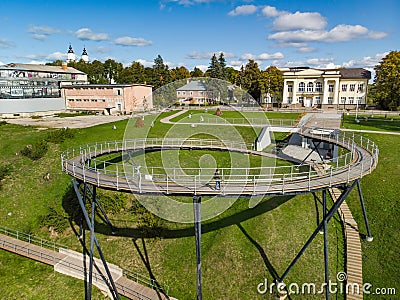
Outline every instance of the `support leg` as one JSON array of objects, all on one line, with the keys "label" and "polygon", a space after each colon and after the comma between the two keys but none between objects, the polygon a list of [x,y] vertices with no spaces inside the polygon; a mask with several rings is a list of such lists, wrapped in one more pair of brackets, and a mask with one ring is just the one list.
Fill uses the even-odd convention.
[{"label": "support leg", "polygon": [[366,240],[370,242],[373,241],[373,237],[371,233],[369,224],[367,215],[365,206],[364,201],[363,195],[361,187],[359,180],[357,180],[357,186],[359,195],[362,208],[364,218],[367,232],[367,235]]},{"label": "support leg", "polygon": [[318,226],[313,233],[299,252],[278,281],[283,283],[283,281],[289,272],[293,267],[308,247],[318,233],[322,228],[325,221],[328,223],[329,221],[337,211],[340,206],[354,187],[356,185],[356,181],[355,180],[352,184],[345,189],[339,198],[333,205],[332,207],[323,219],[323,220]]},{"label": "support leg", "polygon": [[[95,201],[94,201],[96,194],[96,187],[93,188],[91,207],[91,217],[90,236],[90,240],[89,261],[89,283],[88,294],[88,298],[91,299],[92,291],[92,287],[93,267],[93,260],[94,240],[95,235],[94,233],[94,229],[95,209]],[[86,191],[86,186],[87,184],[85,182],[85,189]]]},{"label": "support leg", "polygon": [[328,252],[328,233],[326,215],[326,189],[324,189],[323,191],[322,189],[323,211],[323,220],[324,244],[324,259],[325,269],[325,273],[326,293],[325,291],[326,300],[329,300],[330,296],[329,289],[329,274],[328,257],[329,259]]},{"label": "support leg", "polygon": [[[85,206],[76,181],[73,179],[72,183],[80,205],[88,227],[91,233],[91,249],[90,254],[93,258],[93,245],[92,241],[93,241],[97,249],[103,264],[105,270],[107,274],[107,279],[110,281],[107,284],[114,299],[120,300],[118,292],[111,274],[106,261],[102,252],[101,248],[94,232],[94,218],[95,202],[92,194],[92,220],[90,219]],[[88,299],[91,300],[91,289]],[[92,276],[92,272],[90,270],[89,276]],[[92,268],[94,263],[91,263]],[[90,285],[90,290],[91,288],[91,283]],[[95,191],[94,194],[95,197]]]},{"label": "support leg", "polygon": [[201,264],[201,196],[193,196],[194,212],[194,226],[195,232],[196,246],[196,250],[197,280],[197,298],[198,300],[202,300],[202,285]]},{"label": "support leg", "polygon": [[95,201],[97,206],[100,210],[102,215],[106,222],[109,226],[113,235],[114,235],[116,231],[104,210],[102,206],[95,195],[94,197],[93,195],[95,188],[94,186],[92,191],[89,188],[89,190],[94,198],[94,202]]}]

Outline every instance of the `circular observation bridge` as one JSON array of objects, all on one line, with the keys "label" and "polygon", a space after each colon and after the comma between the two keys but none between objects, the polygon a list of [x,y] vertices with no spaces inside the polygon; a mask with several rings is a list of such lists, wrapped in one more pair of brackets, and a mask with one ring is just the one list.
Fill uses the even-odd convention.
[{"label": "circular observation bridge", "polygon": [[278,167],[233,168],[220,168],[221,189],[216,191],[213,187],[215,181],[212,176],[216,168],[171,168],[139,166],[125,163],[114,164],[101,159],[102,155],[117,153],[128,153],[134,151],[171,149],[198,149],[222,151],[232,151],[247,154],[271,156],[271,154],[252,150],[253,145],[235,142],[224,142],[216,140],[150,138],[98,143],[81,147],[64,152],[61,156],[63,171],[84,183],[107,189],[143,194],[198,195],[250,196],[261,195],[284,195],[307,193],[342,185],[361,178],[372,171],[377,165],[379,151],[377,145],[372,141],[362,136],[335,130],[308,128],[301,128],[298,132],[301,136],[336,145],[347,150],[345,154],[338,157],[320,162]]}]

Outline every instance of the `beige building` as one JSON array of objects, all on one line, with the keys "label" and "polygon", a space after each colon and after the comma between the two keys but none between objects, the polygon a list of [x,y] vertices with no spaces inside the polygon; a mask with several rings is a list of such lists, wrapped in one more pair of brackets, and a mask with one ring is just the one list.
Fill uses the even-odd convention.
[{"label": "beige building", "polygon": [[203,105],[208,104],[213,102],[213,92],[208,89],[207,85],[203,82],[199,80],[190,81],[188,80],[187,84],[177,89],[177,95],[178,103],[182,105],[183,104],[188,104]]},{"label": "beige building", "polygon": [[360,68],[336,69],[315,69],[305,67],[301,68],[291,68],[281,69],[283,74],[284,84],[282,105],[286,107],[307,107],[330,108],[353,108],[359,105],[363,108],[366,104],[367,96],[367,90],[368,82],[371,77],[371,73],[367,70]]},{"label": "beige building", "polygon": [[107,115],[114,114],[125,114],[137,111],[149,110],[153,108],[152,93],[152,86],[148,85],[132,84],[86,84],[84,85],[78,85],[64,86],[61,91],[66,103],[66,109],[70,111],[94,111],[101,112]]}]

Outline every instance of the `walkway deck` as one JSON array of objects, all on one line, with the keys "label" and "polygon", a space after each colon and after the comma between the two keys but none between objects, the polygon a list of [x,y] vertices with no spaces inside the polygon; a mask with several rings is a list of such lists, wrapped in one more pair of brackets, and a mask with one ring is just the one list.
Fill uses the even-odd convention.
[{"label": "walkway deck", "polygon": [[[342,220],[344,226],[346,245],[346,264],[347,284],[357,284],[360,289],[354,293],[350,293],[346,295],[346,299],[350,300],[354,300],[363,299],[363,292],[362,285],[363,287],[362,264],[362,252],[358,226],[352,215],[350,210],[345,200],[340,207],[338,212]],[[333,200],[333,201],[337,201],[342,191],[336,188],[331,188],[329,192]]]},{"label": "walkway deck", "polygon": [[[84,280],[88,278],[87,270],[88,268],[88,255],[86,258],[86,265],[84,261],[82,254],[74,251],[64,249],[60,249],[60,252],[52,250],[27,242],[1,234],[0,235],[0,248],[29,258],[53,266],[55,271],[77,278]],[[144,286],[127,278],[122,275],[122,270],[116,266],[108,263],[116,286],[119,294],[131,299],[172,299],[159,292],[146,286]],[[93,271],[93,284],[103,291],[108,292],[106,277],[105,272],[100,260],[95,259],[95,267]]]}]

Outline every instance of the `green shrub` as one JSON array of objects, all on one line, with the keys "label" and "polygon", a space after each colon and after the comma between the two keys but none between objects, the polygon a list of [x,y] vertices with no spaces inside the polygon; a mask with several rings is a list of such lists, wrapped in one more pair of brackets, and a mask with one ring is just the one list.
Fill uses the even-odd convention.
[{"label": "green shrub", "polygon": [[49,142],[57,144],[59,144],[66,140],[67,139],[72,138],[74,135],[73,131],[71,129],[67,128],[65,129],[61,129],[49,132],[45,138],[46,141]]},{"label": "green shrub", "polygon": [[4,120],[0,121],[0,126],[1,126],[9,124],[5,121]]},{"label": "green shrub", "polygon": [[119,192],[112,192],[100,190],[97,190],[97,198],[107,214],[110,213],[118,213],[120,212],[126,207],[127,203],[127,194]]},{"label": "green shrub", "polygon": [[52,226],[56,232],[61,233],[65,231],[69,226],[69,215],[64,211],[62,207],[58,206],[53,206],[55,207],[49,207],[46,213],[40,217],[39,218],[39,222],[41,226],[46,227],[50,227]]},{"label": "green shrub", "polygon": [[32,160],[38,160],[43,157],[46,153],[48,149],[48,143],[44,140],[40,140],[42,141],[35,142],[34,144],[25,146],[25,148],[21,150],[21,154],[31,159]]},{"label": "green shrub", "polygon": [[2,187],[2,181],[6,176],[10,175],[12,170],[12,166],[10,165],[4,165],[0,166],[0,191]]}]

